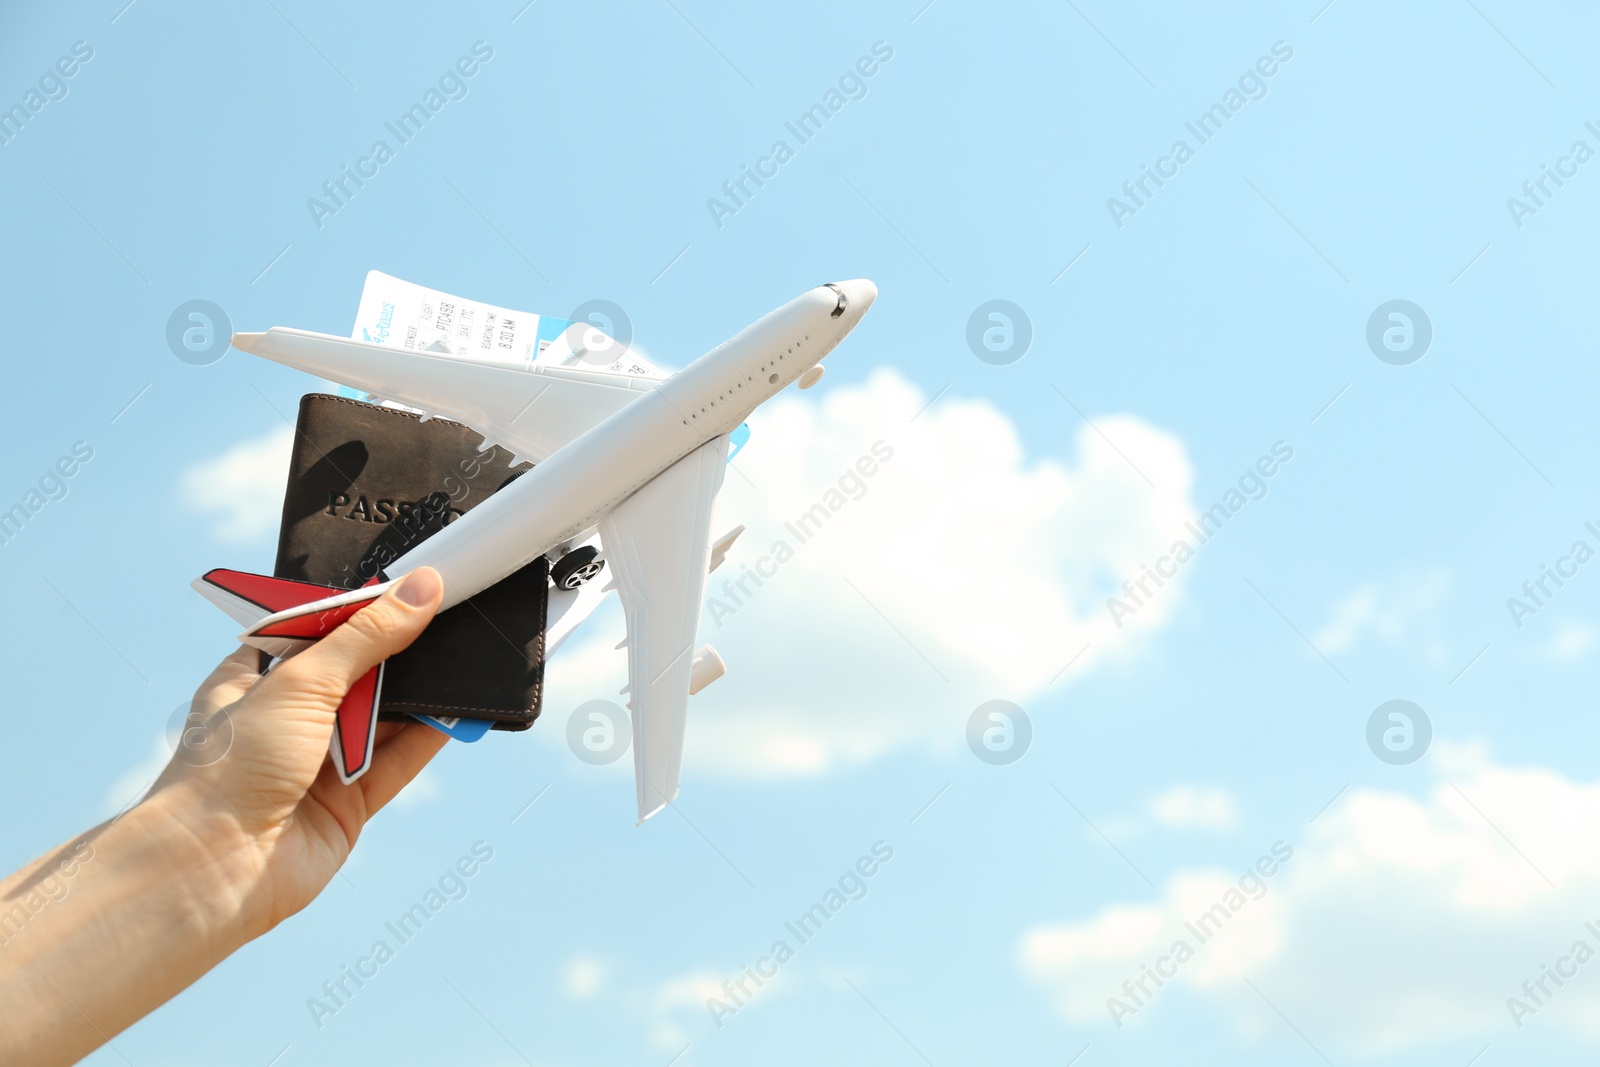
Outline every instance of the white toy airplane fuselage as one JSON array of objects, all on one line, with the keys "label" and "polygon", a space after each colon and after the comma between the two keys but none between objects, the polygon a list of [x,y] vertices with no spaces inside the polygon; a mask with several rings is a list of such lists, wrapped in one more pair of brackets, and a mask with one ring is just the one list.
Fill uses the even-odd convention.
[{"label": "white toy airplane fuselage", "polygon": [[[871,281],[856,280],[817,287],[763,317],[674,375],[657,378],[564,366],[401,349],[278,327],[263,333],[234,334],[233,347],[381,397],[459,420],[535,466],[479,505],[391,562],[376,583],[346,592],[227,571],[212,571],[193,584],[249,628],[241,640],[283,657],[327,634],[412,570],[425,565],[439,570],[445,588],[441,610],[458,604],[546,554],[554,561],[595,528],[625,612],[639,816],[642,823],[677,796],[705,577],[732,539],[722,538],[713,561],[710,512],[723,478],[731,433],[760,405],[797,379],[807,388],[821,375],[820,361],[855,327],[877,296]],[[341,704],[332,746],[336,766],[345,782],[360,776],[369,764],[382,678],[381,666]]]}]

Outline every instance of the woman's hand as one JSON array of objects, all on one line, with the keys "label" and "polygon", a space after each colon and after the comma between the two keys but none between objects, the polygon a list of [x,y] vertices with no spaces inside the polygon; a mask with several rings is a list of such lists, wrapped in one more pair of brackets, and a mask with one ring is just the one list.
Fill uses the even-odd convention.
[{"label": "woman's hand", "polygon": [[343,784],[327,754],[337,707],[348,689],[369,669],[411,644],[432,618],[443,594],[440,579],[432,568],[420,568],[310,649],[278,664],[265,677],[257,674],[260,653],[245,647],[223,661],[196,692],[194,709],[210,719],[204,728],[209,744],[228,744],[225,754],[198,767],[175,757],[152,788],[150,797],[187,825],[213,855],[240,901],[249,936],[255,937],[305,906],[329,883],[350,852],[367,820],[409,783],[449,739],[442,733],[422,724],[379,724],[371,768],[356,783]]},{"label": "woman's hand", "polygon": [[396,795],[445,744],[447,736],[422,724],[380,724],[370,770],[353,784],[342,784],[327,754],[337,708],[348,689],[368,670],[408,646],[433,618],[443,589],[437,572],[421,567],[314,646],[259,676],[259,652],[245,648],[228,657],[199,688],[194,708],[207,716],[203,736],[224,750],[201,765],[181,748],[138,806],[33,862],[0,884],[0,1061],[41,1065],[73,1063],[181,991],[232,952],[309,904],[343,864],[368,819]]}]

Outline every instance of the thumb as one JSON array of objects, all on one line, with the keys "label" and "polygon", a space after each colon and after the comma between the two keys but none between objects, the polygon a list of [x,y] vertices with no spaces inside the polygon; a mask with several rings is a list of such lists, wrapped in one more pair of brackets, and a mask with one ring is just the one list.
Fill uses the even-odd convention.
[{"label": "thumb", "polygon": [[442,598],[443,586],[438,572],[429,567],[421,567],[403,577],[369,605],[306,651],[290,658],[268,674],[261,684],[267,690],[282,688],[326,703],[328,711],[335,709],[353,684],[372,668],[410,645],[434,617]]}]

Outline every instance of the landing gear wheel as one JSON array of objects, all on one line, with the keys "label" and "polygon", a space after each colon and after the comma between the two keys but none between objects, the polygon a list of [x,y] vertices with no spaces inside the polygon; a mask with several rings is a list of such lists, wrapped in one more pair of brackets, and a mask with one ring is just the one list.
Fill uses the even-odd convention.
[{"label": "landing gear wheel", "polygon": [[604,560],[596,558],[599,552],[592,546],[580,546],[562,557],[551,569],[551,579],[557,588],[570,591],[576,589],[600,574],[604,567]]}]

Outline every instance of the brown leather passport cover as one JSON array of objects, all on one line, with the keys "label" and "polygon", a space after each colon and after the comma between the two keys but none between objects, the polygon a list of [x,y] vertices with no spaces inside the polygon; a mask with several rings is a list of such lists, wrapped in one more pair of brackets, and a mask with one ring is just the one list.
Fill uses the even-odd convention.
[{"label": "brown leather passport cover", "polygon": [[[360,587],[405,552],[487,498],[530,465],[513,463],[505,449],[477,450],[482,436],[459,423],[327,394],[308,394],[301,400],[281,526],[274,576],[349,589]],[[488,589],[439,615],[409,648],[386,662],[379,718],[392,719],[411,713],[493,720],[497,729],[527,729],[538,715],[542,691],[548,564],[542,557]]]}]

